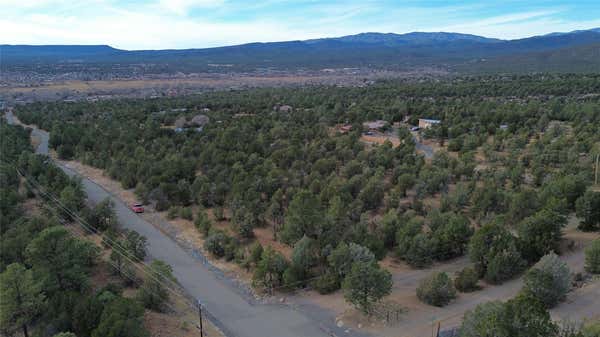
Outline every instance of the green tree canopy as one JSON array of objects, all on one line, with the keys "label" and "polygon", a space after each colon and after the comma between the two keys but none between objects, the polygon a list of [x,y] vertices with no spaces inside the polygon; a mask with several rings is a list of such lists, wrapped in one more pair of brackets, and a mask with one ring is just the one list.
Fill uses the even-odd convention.
[{"label": "green tree canopy", "polygon": [[122,298],[117,298],[108,305],[103,311],[99,325],[93,332],[91,337],[146,337],[150,335],[143,324],[143,317],[144,309],[138,302],[132,299]]},{"label": "green tree canopy", "polygon": [[522,295],[505,303],[496,301],[484,303],[479,305],[473,310],[466,313],[459,331],[460,337],[544,337],[555,336],[559,329],[552,321],[549,314],[545,309],[542,304],[535,299]]},{"label": "green tree canopy", "polygon": [[169,296],[168,290],[171,286],[171,283],[175,281],[175,279],[173,275],[171,266],[160,260],[153,260],[150,267],[150,272],[139,290],[138,295],[139,300],[146,308],[158,311],[162,310],[163,304],[168,300]]},{"label": "green tree canopy", "polygon": [[562,229],[566,223],[566,219],[563,215],[549,210],[542,210],[529,217],[525,218],[519,225],[518,229],[519,235],[519,239],[523,256],[530,262],[534,262],[538,260],[547,253],[554,252],[558,252],[560,243],[562,236]]},{"label": "green tree canopy", "polygon": [[367,263],[363,262],[355,262],[352,266],[350,271],[343,281],[342,286],[344,293],[344,298],[364,313],[367,314],[372,314],[373,305],[391,292],[392,284],[392,278],[390,273],[386,270],[382,269],[374,262]]},{"label": "green tree canopy", "polygon": [[588,231],[600,229],[600,192],[588,190],[584,195],[577,199],[576,204],[577,216],[581,218],[579,226],[580,229]]},{"label": "green tree canopy", "polygon": [[436,306],[445,306],[456,297],[456,291],[452,281],[448,275],[444,272],[440,272],[438,273],[434,273],[422,280],[419,285],[416,291],[417,297],[422,301],[428,304]]},{"label": "green tree canopy", "polygon": [[548,308],[552,308],[566,297],[567,293],[571,287],[572,278],[568,267],[566,263],[560,260],[556,254],[552,253],[545,256],[525,274],[523,292],[537,299]]},{"label": "green tree canopy", "polygon": [[8,268],[0,275],[0,320],[1,326],[9,331],[21,330],[25,337],[29,337],[28,327],[43,309],[45,299],[40,284],[34,279],[32,270],[27,270],[22,264],[14,263],[6,267]]},{"label": "green tree canopy", "polygon": [[590,246],[585,249],[585,269],[589,272],[595,274],[600,274],[600,239],[595,239],[590,245]]},{"label": "green tree canopy", "polygon": [[310,191],[303,190],[294,195],[286,214],[284,225],[281,237],[283,241],[291,245],[300,239],[305,235],[312,238],[317,238],[322,232],[324,223],[325,215],[318,200]]},{"label": "green tree canopy", "polygon": [[68,231],[63,227],[58,226],[45,229],[34,238],[29,244],[27,248],[28,261],[43,275],[43,279],[44,288],[47,292],[51,293],[58,290],[64,291],[69,290],[79,290],[87,287],[87,275],[89,271],[90,263],[94,259],[95,251],[91,243],[82,241],[72,237]]}]

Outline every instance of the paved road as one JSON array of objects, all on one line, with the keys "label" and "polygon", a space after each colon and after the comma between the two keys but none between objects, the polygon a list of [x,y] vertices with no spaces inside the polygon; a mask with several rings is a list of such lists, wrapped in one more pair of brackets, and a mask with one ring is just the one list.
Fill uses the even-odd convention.
[{"label": "paved road", "polygon": [[[81,177],[84,189],[91,203],[97,203],[108,197],[114,202],[116,213],[119,221],[125,228],[137,231],[148,239],[148,250],[151,257],[165,261],[172,266],[174,275],[185,290],[194,297],[199,298],[210,314],[217,318],[215,324],[224,331],[228,337],[325,337],[330,335],[320,328],[319,323],[306,317],[302,313],[284,305],[262,304],[249,303],[245,298],[229,285],[225,284],[206,266],[191,256],[181,247],[153,226],[129,210],[127,206],[119,199],[113,196],[96,184],[85,177]],[[48,155],[48,142],[49,134],[45,131],[34,128],[32,132],[34,136],[39,137],[40,143],[35,152]],[[73,170],[60,164],[56,163],[68,176],[78,175]],[[16,122],[10,111],[6,116],[9,123]]]}]

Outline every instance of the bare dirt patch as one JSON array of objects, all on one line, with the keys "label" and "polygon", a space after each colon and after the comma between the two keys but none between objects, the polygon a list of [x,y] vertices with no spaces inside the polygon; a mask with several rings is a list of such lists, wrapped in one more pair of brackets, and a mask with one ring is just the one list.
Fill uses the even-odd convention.
[{"label": "bare dirt patch", "polygon": [[74,170],[83,176],[95,182],[118,197],[129,205],[138,202],[138,199],[133,190],[134,189],[124,189],[119,182],[106,175],[103,170],[86,165],[83,164],[77,161],[69,160],[58,160],[55,153],[51,153],[51,156],[56,160],[65,165],[65,166]]},{"label": "bare dirt patch", "polygon": [[267,246],[272,248],[276,251],[280,253],[289,259],[291,256],[293,249],[289,246],[282,243],[274,240],[273,232],[272,228],[267,227],[263,228],[255,228],[254,232],[256,239],[262,246],[267,247]]},{"label": "bare dirt patch", "polygon": [[370,144],[377,144],[381,145],[387,143],[385,142],[389,142],[391,143],[393,147],[397,147],[401,144],[400,140],[396,137],[391,135],[383,134],[375,134],[371,135],[362,135],[360,139],[363,142]]}]

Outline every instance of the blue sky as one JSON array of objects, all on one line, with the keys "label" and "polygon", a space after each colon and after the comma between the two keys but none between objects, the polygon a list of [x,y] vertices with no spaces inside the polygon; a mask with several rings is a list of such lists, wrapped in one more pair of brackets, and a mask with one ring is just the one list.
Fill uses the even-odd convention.
[{"label": "blue sky", "polygon": [[404,33],[414,31],[445,31],[467,33],[499,38],[511,39],[556,32],[600,27],[600,0],[551,1],[531,0],[527,1],[505,0],[465,1],[386,1],[352,0],[326,1],[304,0],[295,1],[275,0],[256,1],[228,0],[136,0],[129,1],[103,0],[0,0],[0,43],[21,44],[108,44],[118,48],[129,49],[198,48],[253,42],[279,41],[348,35],[363,32],[385,32]]}]

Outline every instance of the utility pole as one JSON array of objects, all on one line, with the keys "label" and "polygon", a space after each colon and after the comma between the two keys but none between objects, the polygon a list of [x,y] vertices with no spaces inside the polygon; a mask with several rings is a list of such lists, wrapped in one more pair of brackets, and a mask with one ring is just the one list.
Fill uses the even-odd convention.
[{"label": "utility pole", "polygon": [[199,317],[199,325],[201,337],[204,337],[203,327],[202,310],[202,305],[200,301],[201,300],[197,300],[198,309]]},{"label": "utility pole", "polygon": [[599,173],[598,172],[599,170],[600,154],[599,152],[596,156],[595,167],[595,185],[598,185],[598,177]]}]

